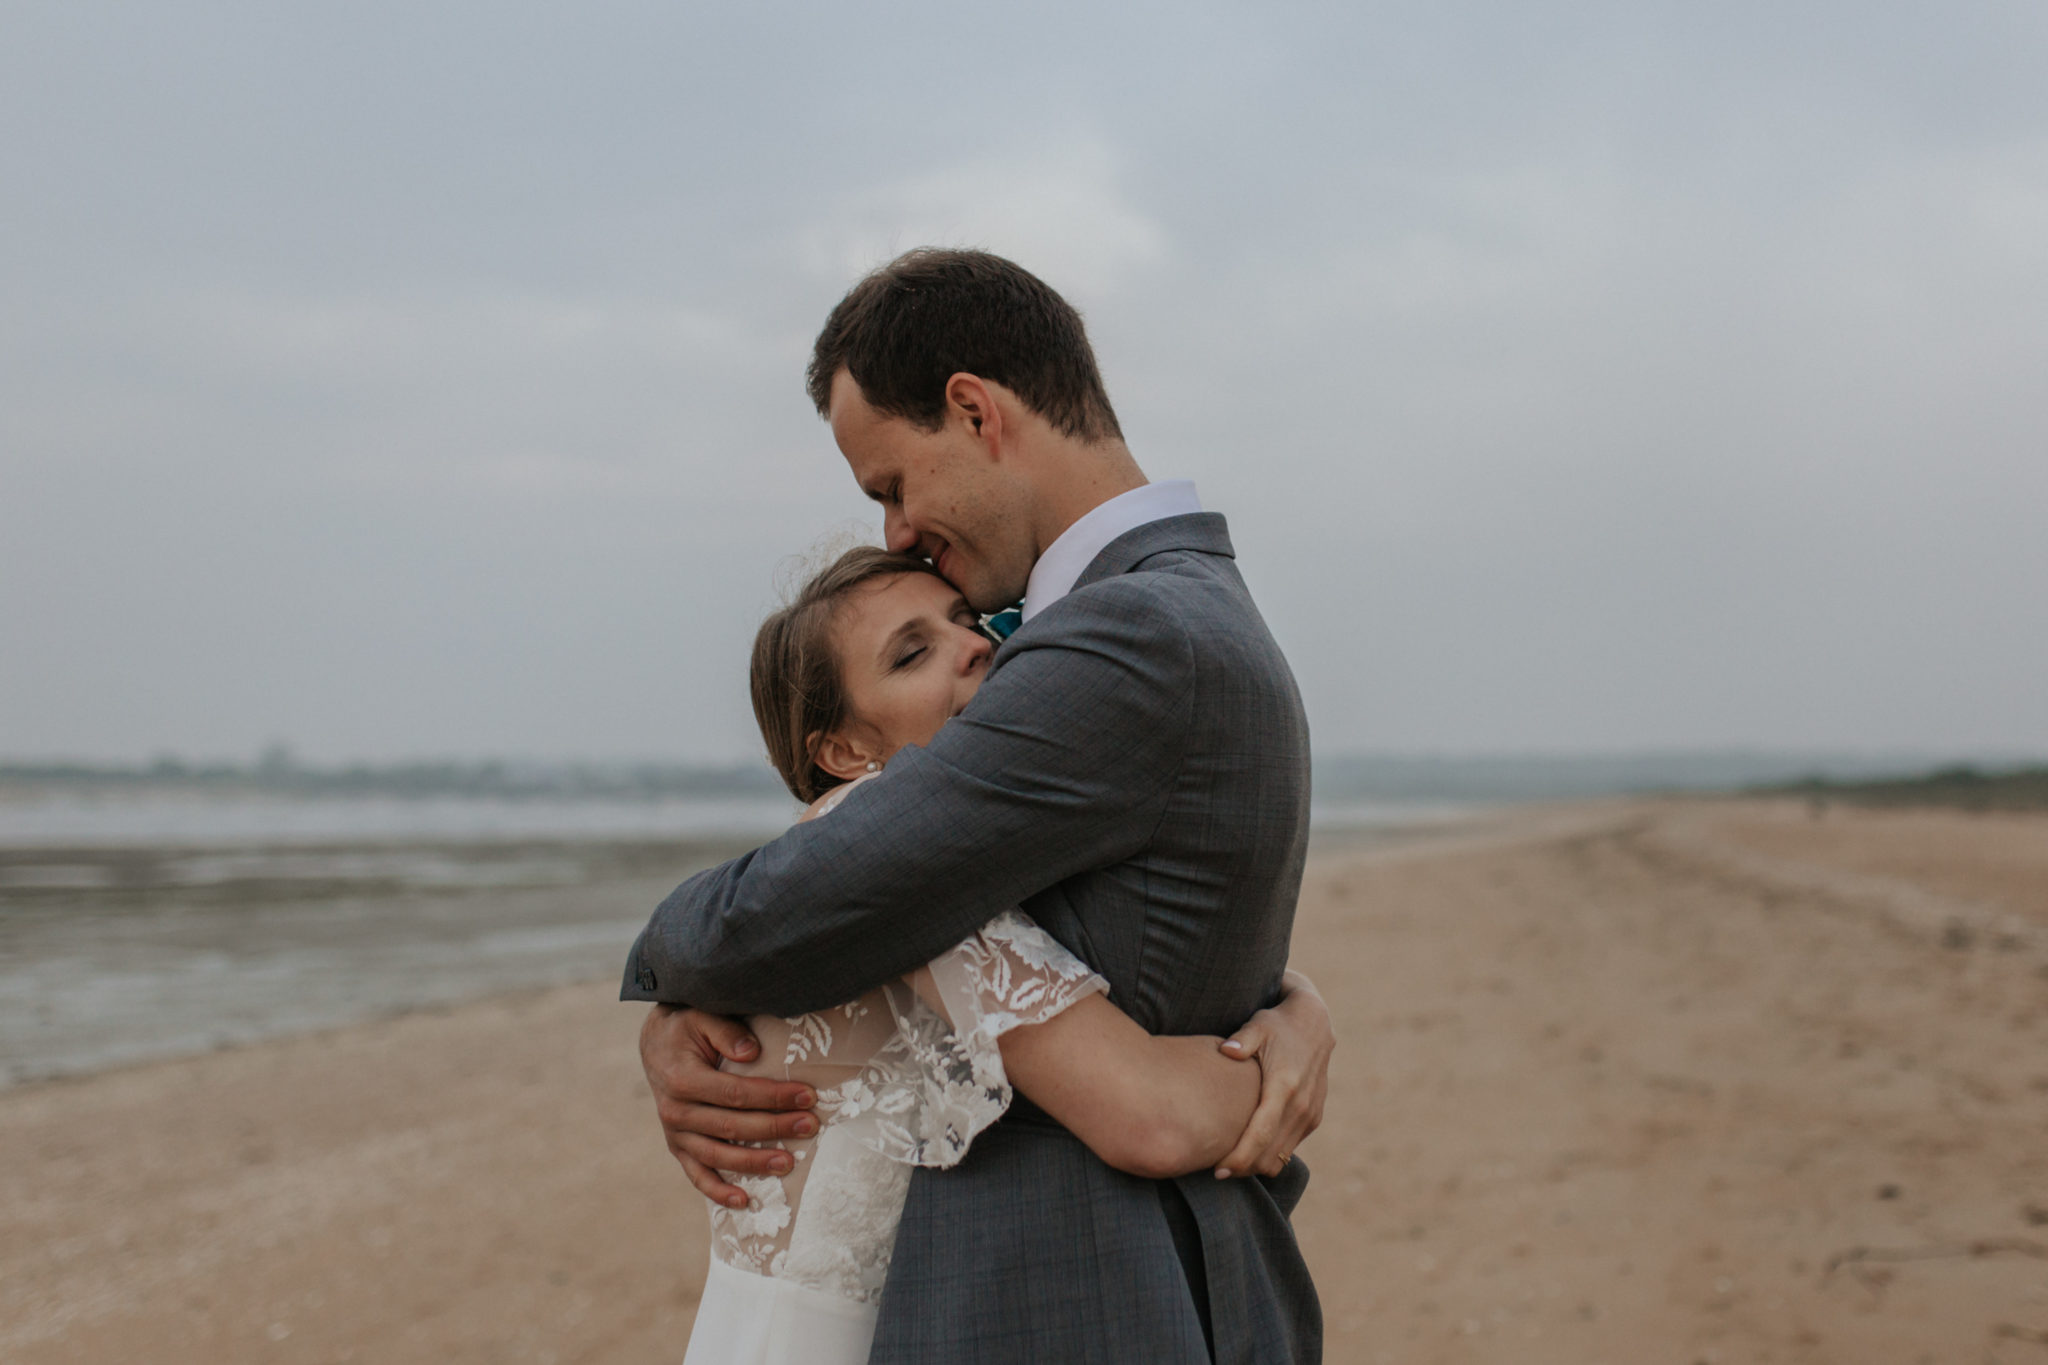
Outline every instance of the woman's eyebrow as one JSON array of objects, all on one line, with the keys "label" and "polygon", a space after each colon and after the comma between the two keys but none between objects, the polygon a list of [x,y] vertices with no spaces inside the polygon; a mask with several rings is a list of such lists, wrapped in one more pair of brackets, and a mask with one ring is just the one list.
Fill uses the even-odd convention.
[{"label": "woman's eyebrow", "polygon": [[884,639],[878,651],[877,659],[886,668],[898,646],[907,637],[917,633],[922,623],[914,617],[903,622]]}]

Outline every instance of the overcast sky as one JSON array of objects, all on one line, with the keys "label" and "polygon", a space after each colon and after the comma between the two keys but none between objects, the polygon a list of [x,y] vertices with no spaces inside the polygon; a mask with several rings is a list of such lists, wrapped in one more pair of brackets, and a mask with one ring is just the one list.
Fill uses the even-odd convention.
[{"label": "overcast sky", "polygon": [[958,5],[15,3],[0,44],[0,755],[54,757],[245,756],[278,739],[317,759],[427,755],[740,759],[759,753],[743,687],[747,645],[790,555],[877,525],[801,390],[810,337],[859,272],[909,245],[972,243],[1013,255],[1083,308],[1132,449],[1152,477],[1190,477],[1231,523],[1242,566],[1303,684],[1319,750],[1572,750],[1683,746],[2048,751],[2048,6],[1987,4]]}]

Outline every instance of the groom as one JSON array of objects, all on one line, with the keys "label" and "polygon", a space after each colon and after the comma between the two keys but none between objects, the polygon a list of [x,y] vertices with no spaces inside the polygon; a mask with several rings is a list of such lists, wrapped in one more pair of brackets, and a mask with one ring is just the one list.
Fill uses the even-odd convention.
[{"label": "groom", "polygon": [[[996,612],[1022,599],[1022,622],[997,652],[978,695],[926,748],[904,748],[855,803],[683,884],[658,909],[628,961],[624,998],[693,1005],[652,1015],[642,1043],[651,1077],[672,1077],[663,1120],[700,1189],[732,1193],[707,1167],[768,1170],[778,1154],[714,1144],[798,1134],[810,1116],[741,1112],[776,1102],[703,1065],[714,1012],[795,1014],[833,1006],[934,957],[1016,904],[1110,981],[1115,1002],[1152,1033],[1227,1035],[1278,996],[1305,852],[1309,787],[1307,726],[1292,676],[1239,576],[1222,516],[1201,511],[1189,484],[1148,484],[1125,446],[1077,313],[1034,275],[985,252],[917,251],[868,276],[834,310],[815,344],[809,389],[862,489],[883,506],[889,548],[923,551],[979,611]],[[1297,1159],[1273,1178],[1146,1180],[1112,1170],[1022,1096],[957,1168],[914,1173],[870,1357],[875,1361],[1301,1362],[1320,1359],[1320,1308],[1287,1219],[1308,1178]]]}]

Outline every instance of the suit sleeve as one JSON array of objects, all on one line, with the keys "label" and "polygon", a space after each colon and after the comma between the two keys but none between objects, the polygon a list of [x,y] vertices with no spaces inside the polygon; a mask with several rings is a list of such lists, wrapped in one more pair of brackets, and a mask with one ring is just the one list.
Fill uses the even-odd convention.
[{"label": "suit sleeve", "polygon": [[970,935],[997,913],[1081,871],[1120,861],[1144,847],[1164,810],[1181,764],[1195,680],[1195,656],[1187,632],[1140,576],[1125,576],[1063,598],[1012,640],[1006,656],[963,714],[946,724],[929,748],[906,748],[829,817],[800,825],[764,847],[687,880],[662,903],[632,948],[621,998],[685,1003],[716,1012],[791,1015],[829,1007],[922,965]]}]

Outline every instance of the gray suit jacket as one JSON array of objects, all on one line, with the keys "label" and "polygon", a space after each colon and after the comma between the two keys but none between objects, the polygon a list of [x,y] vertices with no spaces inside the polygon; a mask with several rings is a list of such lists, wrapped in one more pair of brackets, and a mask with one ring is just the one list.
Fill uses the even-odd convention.
[{"label": "gray suit jacket", "polygon": [[[623,998],[685,1002],[711,1011],[789,1015],[828,1007],[923,964],[1016,904],[1110,981],[1113,1001],[1150,1032],[1228,1034],[1277,997],[1305,853],[1309,791],[1308,730],[1293,677],[1238,574],[1223,517],[1205,512],[1148,523],[1111,542],[1066,595],[1001,646],[975,701],[924,749],[907,748],[832,818],[800,825],[757,851],[691,878],[663,902],[631,951]],[[873,1361],[1296,1362],[1320,1359],[1320,1308],[1286,1218],[1308,1177],[1297,1159],[1279,1179],[1147,1181],[1115,1172],[1022,1097],[956,1169],[916,1171],[885,1292]]]}]

